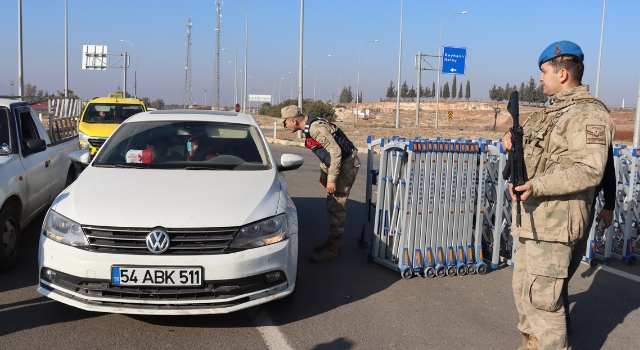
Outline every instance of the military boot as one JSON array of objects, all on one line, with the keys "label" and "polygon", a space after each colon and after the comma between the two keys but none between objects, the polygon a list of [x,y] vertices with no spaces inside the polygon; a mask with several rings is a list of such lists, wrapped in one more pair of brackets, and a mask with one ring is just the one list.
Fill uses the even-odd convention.
[{"label": "military boot", "polygon": [[339,243],[336,241],[327,241],[323,250],[312,255],[310,259],[312,262],[319,263],[337,260],[339,257]]},{"label": "military boot", "polygon": [[[314,245],[313,250],[315,253],[320,252],[326,248],[329,244],[329,240],[327,240],[327,241],[321,244]],[[340,250],[338,247],[338,252],[339,254]]]},{"label": "military boot", "polygon": [[526,333],[522,333],[523,337],[523,341],[522,346],[517,349],[518,350],[537,350],[537,340],[534,335],[530,335]]}]

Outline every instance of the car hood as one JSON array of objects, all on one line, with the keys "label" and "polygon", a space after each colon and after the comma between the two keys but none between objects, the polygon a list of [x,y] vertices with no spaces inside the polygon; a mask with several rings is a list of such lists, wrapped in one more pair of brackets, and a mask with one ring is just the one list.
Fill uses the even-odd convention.
[{"label": "car hood", "polygon": [[118,128],[120,124],[116,123],[90,123],[82,122],[80,125],[79,130],[84,133],[91,137],[100,137],[107,138]]},{"label": "car hood", "polygon": [[148,228],[159,227],[171,228],[226,227],[240,226],[277,214],[281,187],[276,170],[251,171],[203,170],[100,168],[89,166],[75,182],[55,199],[52,208],[60,214],[83,225]]}]

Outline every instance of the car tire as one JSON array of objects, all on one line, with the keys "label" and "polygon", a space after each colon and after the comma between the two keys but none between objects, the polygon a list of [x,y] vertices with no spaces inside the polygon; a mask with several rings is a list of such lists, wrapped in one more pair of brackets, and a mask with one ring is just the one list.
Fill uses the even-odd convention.
[{"label": "car tire", "polygon": [[17,266],[20,242],[20,222],[14,208],[9,205],[5,205],[0,212],[0,270],[7,271]]}]

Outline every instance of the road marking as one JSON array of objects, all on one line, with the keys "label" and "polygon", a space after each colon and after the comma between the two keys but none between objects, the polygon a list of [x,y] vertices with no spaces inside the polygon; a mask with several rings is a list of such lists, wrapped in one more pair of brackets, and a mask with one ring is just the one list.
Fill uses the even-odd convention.
[{"label": "road marking", "polygon": [[273,323],[271,319],[263,308],[254,308],[248,312],[253,321],[269,349],[278,350],[294,350],[288,343],[284,335]]},{"label": "road marking", "polygon": [[[640,283],[640,277],[626,272],[622,271],[603,265],[599,265],[594,269],[598,270],[602,270],[619,276],[636,282]],[[583,263],[589,265],[589,264],[583,261]]]}]

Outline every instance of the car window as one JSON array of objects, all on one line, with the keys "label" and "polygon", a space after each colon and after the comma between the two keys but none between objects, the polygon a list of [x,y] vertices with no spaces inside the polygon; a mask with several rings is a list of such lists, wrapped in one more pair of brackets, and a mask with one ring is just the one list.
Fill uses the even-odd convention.
[{"label": "car window", "polygon": [[87,123],[112,124],[119,124],[133,115],[144,111],[143,106],[139,104],[120,104],[98,103],[92,103],[87,108],[84,114],[82,121]]},{"label": "car window", "polygon": [[9,110],[6,108],[0,108],[0,154],[6,154],[11,153],[10,125],[9,122]]},{"label": "car window", "polygon": [[212,169],[219,170],[264,170],[272,168],[259,131],[253,126],[240,124],[198,121],[184,122],[163,122],[140,122],[126,123],[119,127],[105,144],[94,162],[95,166],[146,168],[156,168],[202,170]]}]

